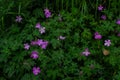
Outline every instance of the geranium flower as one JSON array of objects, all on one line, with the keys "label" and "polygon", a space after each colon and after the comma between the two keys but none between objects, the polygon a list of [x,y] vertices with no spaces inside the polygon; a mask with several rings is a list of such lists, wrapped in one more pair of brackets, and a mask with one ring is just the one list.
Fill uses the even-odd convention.
[{"label": "geranium flower", "polygon": [[32,51],[31,56],[31,58],[36,59],[39,57],[38,54],[38,52],[36,51]]},{"label": "geranium flower", "polygon": [[102,15],[101,18],[101,19],[106,20],[106,15]]},{"label": "geranium flower", "polygon": [[35,27],[35,28],[39,28],[37,29],[41,28],[41,27],[40,23],[37,23]]},{"label": "geranium flower", "polygon": [[86,56],[90,55],[90,53],[88,49],[87,47],[84,52],[81,53]]},{"label": "geranium flower", "polygon": [[30,46],[27,42],[25,45],[24,43],[24,49],[29,50]]},{"label": "geranium flower", "polygon": [[38,43],[38,41],[31,41],[31,45],[37,45]]},{"label": "geranium flower", "polygon": [[43,49],[47,49],[46,48],[48,44],[48,41],[43,41],[45,42],[42,42],[41,48]]},{"label": "geranium flower", "polygon": [[61,36],[60,36],[59,35],[58,40],[63,40],[67,37]]},{"label": "geranium flower", "polygon": [[98,8],[99,11],[102,11],[103,10],[103,6],[101,5],[99,5]]},{"label": "geranium flower", "polygon": [[16,20],[15,21],[20,23],[22,21],[22,17],[19,15],[20,16],[16,16]]},{"label": "geranium flower", "polygon": [[99,40],[100,39],[103,37],[97,32],[95,32],[94,37],[94,38]]},{"label": "geranium flower", "polygon": [[111,45],[111,41],[109,40],[105,40],[104,46],[105,45],[106,46],[110,46]]},{"label": "geranium flower", "polygon": [[46,17],[47,18],[51,17],[51,11],[50,13],[49,9],[45,8],[47,9],[44,9],[44,12],[46,13],[44,13]]},{"label": "geranium flower", "polygon": [[37,41],[37,45],[40,46],[43,44],[43,40],[42,39],[38,39]]},{"label": "geranium flower", "polygon": [[40,67],[33,67],[33,69],[32,70],[34,75],[37,75],[41,72]]},{"label": "geranium flower", "polygon": [[41,27],[40,29],[39,27],[39,31],[41,34],[45,33],[45,27]]},{"label": "geranium flower", "polygon": [[120,25],[120,20],[119,18],[116,22],[116,24]]}]

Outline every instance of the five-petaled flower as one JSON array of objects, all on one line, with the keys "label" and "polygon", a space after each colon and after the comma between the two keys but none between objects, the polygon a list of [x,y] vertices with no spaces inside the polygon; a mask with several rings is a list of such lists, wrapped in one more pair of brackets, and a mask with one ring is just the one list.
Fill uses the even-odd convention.
[{"label": "five-petaled flower", "polygon": [[25,43],[24,45],[24,49],[29,50],[30,46],[28,43]]},{"label": "five-petaled flower", "polygon": [[94,38],[99,40],[100,39],[103,37],[97,32],[94,33]]},{"label": "five-petaled flower", "polygon": [[46,49],[47,45],[48,45],[48,41],[43,41],[41,47],[42,49]]},{"label": "five-petaled flower", "polygon": [[37,45],[39,43],[36,41],[31,41],[31,45]]},{"label": "five-petaled flower", "polygon": [[35,27],[35,28],[39,28],[37,29],[41,28],[41,27],[40,23],[37,23]]},{"label": "five-petaled flower", "polygon": [[30,57],[34,59],[36,59],[40,56],[38,56],[38,52],[36,51],[32,51]]},{"label": "five-petaled flower", "polygon": [[18,17],[17,15],[15,21],[20,23],[22,21],[22,17],[19,15]]},{"label": "five-petaled flower", "polygon": [[105,40],[104,46],[105,45],[106,46],[110,46],[111,44],[111,40]]},{"label": "five-petaled flower", "polygon": [[33,69],[32,70],[34,75],[37,75],[41,72],[40,67],[33,67]]},{"label": "five-petaled flower", "polygon": [[90,55],[90,53],[88,49],[87,47],[84,52],[81,53],[86,56]]},{"label": "five-petaled flower", "polygon": [[61,36],[60,36],[59,35],[58,40],[63,40],[67,37]]},{"label": "five-petaled flower", "polygon": [[120,20],[119,18],[116,22],[116,24],[120,25]]},{"label": "five-petaled flower", "polygon": [[45,27],[41,27],[40,29],[39,27],[39,31],[41,34],[45,33]]},{"label": "five-petaled flower", "polygon": [[45,8],[47,9],[44,9],[44,12],[46,13],[44,13],[46,17],[47,18],[51,17],[51,13],[49,9]]},{"label": "five-petaled flower", "polygon": [[99,11],[102,11],[103,10],[103,6],[101,5],[99,5],[98,8]]},{"label": "five-petaled flower", "polygon": [[101,18],[101,19],[106,20],[106,15],[102,15]]}]

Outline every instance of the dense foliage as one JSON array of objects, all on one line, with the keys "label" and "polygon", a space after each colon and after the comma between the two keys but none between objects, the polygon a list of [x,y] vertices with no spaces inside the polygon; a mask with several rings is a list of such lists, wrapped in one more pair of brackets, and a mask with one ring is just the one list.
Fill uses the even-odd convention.
[{"label": "dense foliage", "polygon": [[51,0],[16,0],[18,1],[10,0],[0,0],[0,40],[0,80],[119,80],[120,78],[120,42],[119,44],[120,38],[120,13],[119,8],[120,1],[114,0],[116,1],[108,0],[110,1],[103,0],[99,1],[97,0],[93,0],[93,2],[89,0],[72,0],[68,1],[60,0],[56,0],[52,2]]}]

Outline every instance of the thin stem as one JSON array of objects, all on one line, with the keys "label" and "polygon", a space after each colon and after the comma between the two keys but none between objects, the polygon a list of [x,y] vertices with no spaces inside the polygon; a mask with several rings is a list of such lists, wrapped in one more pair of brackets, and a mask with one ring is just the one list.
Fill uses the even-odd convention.
[{"label": "thin stem", "polygon": [[20,16],[21,6],[21,2],[19,5],[18,13]]}]

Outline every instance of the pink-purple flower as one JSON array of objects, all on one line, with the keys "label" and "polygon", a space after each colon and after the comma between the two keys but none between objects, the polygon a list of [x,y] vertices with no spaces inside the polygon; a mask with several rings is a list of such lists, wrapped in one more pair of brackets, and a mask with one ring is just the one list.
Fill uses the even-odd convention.
[{"label": "pink-purple flower", "polygon": [[36,41],[31,41],[31,45],[38,45],[38,42]]},{"label": "pink-purple flower", "polygon": [[34,75],[37,75],[41,72],[40,67],[33,67],[32,71]]},{"label": "pink-purple flower", "polygon": [[39,39],[35,41],[33,41],[32,40],[31,45],[35,45],[39,46],[43,49],[47,49],[46,48],[48,45],[48,41],[42,40],[43,39]]},{"label": "pink-purple flower", "polygon": [[103,6],[101,5],[99,5],[98,8],[99,11],[102,11],[103,10]]},{"label": "pink-purple flower", "polygon": [[106,20],[106,15],[102,15],[101,18],[101,19]]},{"label": "pink-purple flower", "polygon": [[46,17],[47,18],[51,17],[51,13],[49,9],[45,8],[47,9],[44,9],[44,12],[46,13],[44,13]]},{"label": "pink-purple flower", "polygon": [[105,40],[104,46],[105,45],[106,46],[110,46],[111,44],[111,40]]},{"label": "pink-purple flower", "polygon": [[37,23],[35,27],[35,28],[39,28],[37,29],[41,28],[41,27],[40,23]]},{"label": "pink-purple flower", "polygon": [[45,33],[45,27],[43,27],[39,24],[41,23],[37,23],[35,27],[36,28],[40,30],[38,31],[42,34]]},{"label": "pink-purple flower", "polygon": [[63,40],[67,37],[61,36],[60,36],[59,35],[58,40]]},{"label": "pink-purple flower", "polygon": [[24,49],[29,50],[30,46],[28,43],[25,43],[24,45]]},{"label": "pink-purple flower", "polygon": [[19,15],[18,17],[17,15],[15,21],[20,23],[22,21],[22,17]]},{"label": "pink-purple flower", "polygon": [[94,37],[94,38],[99,40],[100,39],[103,37],[97,32],[95,32]]},{"label": "pink-purple flower", "polygon": [[48,41],[43,41],[41,47],[42,49],[46,49],[47,45],[48,45]]},{"label": "pink-purple flower", "polygon": [[37,41],[37,45],[40,46],[42,45],[43,41],[42,39],[38,39]]},{"label": "pink-purple flower", "polygon": [[119,18],[116,22],[116,24],[120,25],[120,20]]},{"label": "pink-purple flower", "polygon": [[86,56],[90,55],[90,53],[88,49],[87,47],[84,52],[81,53]]},{"label": "pink-purple flower", "polygon": [[39,31],[41,34],[45,33],[45,27],[41,27],[40,29],[39,27]]},{"label": "pink-purple flower", "polygon": [[36,59],[40,56],[38,56],[38,52],[36,51],[32,51],[30,57],[34,59]]}]

